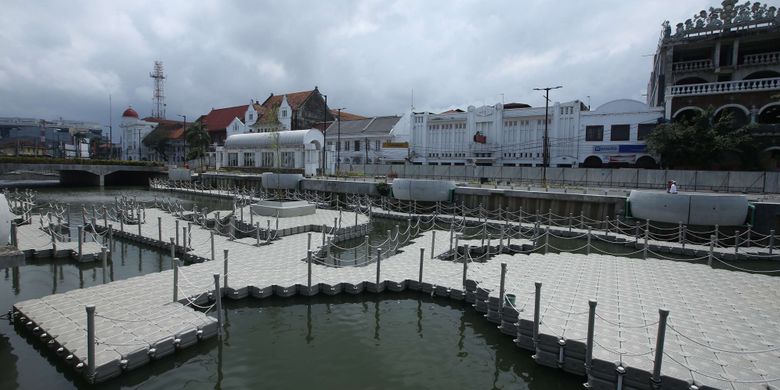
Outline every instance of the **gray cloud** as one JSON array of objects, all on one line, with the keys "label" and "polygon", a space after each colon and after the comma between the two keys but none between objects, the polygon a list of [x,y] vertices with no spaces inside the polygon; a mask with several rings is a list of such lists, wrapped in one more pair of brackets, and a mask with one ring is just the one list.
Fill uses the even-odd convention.
[{"label": "gray cloud", "polygon": [[152,81],[148,76],[156,59],[164,61],[167,73],[166,92],[168,118],[184,113],[192,119],[212,108],[247,103],[251,98],[264,99],[268,94],[306,90],[318,85],[333,107],[346,107],[348,111],[368,115],[401,113],[410,106],[413,89],[415,108],[432,110],[501,101],[518,101],[541,106],[543,98],[531,88],[550,85],[565,85],[553,98],[560,101],[590,97],[594,106],[616,98],[642,99],[651,67],[652,57],[660,32],[660,23],[667,19],[675,23],[706,7],[719,5],[717,1],[630,0],[566,1],[555,3],[541,0],[474,2],[446,1],[187,1],[114,1],[6,1],[0,19],[0,116],[60,117],[108,123],[108,94],[113,96],[115,122],[126,105],[133,105],[143,116],[151,113]]}]

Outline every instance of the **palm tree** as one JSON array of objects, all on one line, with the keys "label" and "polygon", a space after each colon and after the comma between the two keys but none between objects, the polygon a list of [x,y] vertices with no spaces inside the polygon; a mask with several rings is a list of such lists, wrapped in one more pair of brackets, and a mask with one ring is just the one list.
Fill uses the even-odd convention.
[{"label": "palm tree", "polygon": [[201,165],[202,168],[204,165],[203,160],[206,154],[211,141],[209,133],[200,121],[197,121],[193,123],[186,129],[185,136],[187,143],[190,146],[188,156],[185,157],[189,160],[200,158]]}]

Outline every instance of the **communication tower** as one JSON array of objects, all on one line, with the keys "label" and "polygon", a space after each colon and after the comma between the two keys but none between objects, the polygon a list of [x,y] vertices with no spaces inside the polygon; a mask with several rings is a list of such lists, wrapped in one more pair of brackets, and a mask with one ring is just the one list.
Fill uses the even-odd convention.
[{"label": "communication tower", "polygon": [[163,63],[162,61],[155,61],[154,65],[154,69],[152,73],[150,73],[150,78],[154,78],[154,83],[153,108],[152,117],[163,119],[165,118],[165,110],[166,106],[164,100],[165,100],[164,91],[164,81],[165,79]]}]

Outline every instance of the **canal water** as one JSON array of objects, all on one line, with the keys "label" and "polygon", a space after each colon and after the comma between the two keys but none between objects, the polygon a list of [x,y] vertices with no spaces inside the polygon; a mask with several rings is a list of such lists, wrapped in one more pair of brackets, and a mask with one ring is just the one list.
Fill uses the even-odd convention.
[{"label": "canal water", "polygon": [[[520,349],[467,304],[413,293],[377,294],[281,298],[225,301],[226,336],[222,343],[212,339],[97,386],[90,386],[41,346],[15,329],[5,317],[0,322],[0,389],[140,388],[149,389],[217,389],[261,387],[270,388],[416,389],[425,388],[469,389],[513,388],[525,389],[570,389],[579,387],[585,379],[534,364],[529,352]],[[29,259],[25,265],[0,270],[0,309],[5,313],[15,302],[95,285],[102,282],[100,268],[92,264],[79,264],[67,259]],[[110,203],[118,196],[134,197],[140,201],[151,201],[157,196],[175,196],[186,204],[196,203],[211,210],[232,208],[232,202],[197,196],[152,192],[139,188],[84,189],[38,188],[38,203],[51,202],[71,203],[71,217],[75,222],[81,216],[80,207]],[[109,265],[110,280],[119,280],[170,268],[171,259],[166,253],[119,241]],[[371,234],[371,242],[380,242],[392,222],[378,222]]]}]

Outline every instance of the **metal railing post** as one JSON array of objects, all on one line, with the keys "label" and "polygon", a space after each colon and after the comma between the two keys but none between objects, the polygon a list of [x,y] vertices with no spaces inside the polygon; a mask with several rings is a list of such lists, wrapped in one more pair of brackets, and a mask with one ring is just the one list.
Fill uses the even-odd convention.
[{"label": "metal railing post", "polygon": [[377,251],[377,258],[376,279],[376,284],[377,292],[379,292],[380,278],[382,277],[380,276],[381,270],[381,258],[382,250],[380,247]]},{"label": "metal railing post", "polygon": [[308,272],[307,281],[308,291],[310,295],[311,293],[312,281],[312,251],[309,249],[307,252],[307,264]]},{"label": "metal railing post", "polygon": [[228,275],[229,255],[229,250],[224,248],[223,252],[224,258],[224,271],[223,280],[224,278],[223,286],[224,288],[228,288]]},{"label": "metal railing post", "polygon": [[652,375],[651,379],[656,386],[660,387],[661,381],[661,370],[666,329],[669,310],[661,308],[659,311],[659,321],[656,342],[655,355]]},{"label": "metal railing post", "polygon": [[[79,226],[78,229],[78,260],[82,262],[83,252],[83,243],[84,239],[83,234],[83,226]],[[53,252],[53,256],[56,256],[56,253],[54,253]],[[56,251],[56,245],[54,249]],[[53,243],[54,241],[54,236],[53,238]]]},{"label": "metal railing post", "polygon": [[221,293],[219,273],[215,273],[217,274],[213,274],[215,290],[214,294],[216,302],[215,302],[217,313],[218,326],[217,331],[218,338],[221,339],[223,331],[223,317],[221,299]]},{"label": "metal railing post", "polygon": [[421,287],[423,280],[424,254],[425,248],[420,248],[419,269],[418,282],[420,285],[420,289],[423,287]]},{"label": "metal railing post", "polygon": [[589,375],[592,364],[592,359],[594,344],[595,316],[595,312],[598,301],[590,299],[589,302],[588,323],[587,334],[586,353],[585,362],[586,374]]},{"label": "metal railing post", "polygon": [[545,239],[544,254],[547,255],[549,251],[549,242],[550,230],[548,225],[545,230]]},{"label": "metal railing post", "polygon": [[179,263],[179,259],[175,257],[172,257],[171,264],[172,269],[173,273],[173,302],[178,302],[178,281]]},{"label": "metal railing post", "polygon": [[500,308],[503,308],[504,304],[505,288],[505,281],[507,270],[507,264],[505,263],[501,263],[501,270],[500,283],[499,294]]},{"label": "metal railing post", "polygon": [[540,306],[541,292],[542,282],[535,282],[535,293],[534,310],[534,314],[533,335],[532,333],[534,345],[536,345],[538,341],[539,328],[540,322]]},{"label": "metal railing post", "polygon": [[[462,285],[463,283],[464,292],[466,288],[466,282],[468,275],[468,251],[470,251],[470,249],[469,245],[464,244],[463,247],[464,253],[462,257],[463,266]],[[458,247],[456,247],[456,261],[457,259],[457,253]]]},{"label": "metal railing post", "polygon": [[709,247],[708,260],[707,264],[710,268],[712,265],[714,247],[715,236],[711,234],[710,239]]},{"label": "metal railing post", "polygon": [[95,366],[95,348],[96,344],[95,335],[95,305],[86,305],[87,323],[87,361],[88,377],[90,382],[94,384]]},{"label": "metal railing post", "polygon": [[[370,261],[370,252],[371,248],[370,244],[369,235],[364,235],[364,240],[366,248],[365,254],[366,260],[365,260],[367,265]],[[355,260],[357,264],[357,256]]]},{"label": "metal railing post", "polygon": [[102,276],[103,284],[107,283],[107,248],[104,246],[102,246],[101,249],[102,272]]},{"label": "metal railing post", "polygon": [[591,252],[591,246],[592,236],[591,227],[588,227],[587,236],[586,251],[586,255],[589,256]]},{"label": "metal railing post", "polygon": [[430,257],[432,260],[434,257],[435,242],[436,232],[434,229],[432,232],[431,246],[431,250]]}]

